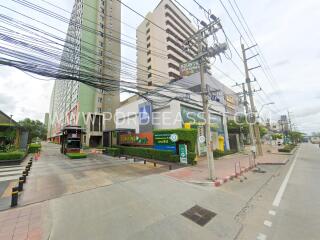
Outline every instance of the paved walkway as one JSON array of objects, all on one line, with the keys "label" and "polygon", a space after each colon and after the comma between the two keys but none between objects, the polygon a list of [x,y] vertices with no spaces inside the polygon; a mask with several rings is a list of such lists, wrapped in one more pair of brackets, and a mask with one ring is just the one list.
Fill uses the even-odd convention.
[{"label": "paved walkway", "polygon": [[[42,224],[47,216],[48,200],[59,198],[59,197],[86,191],[86,190],[95,189],[114,184],[157,173],[168,171],[167,167],[158,165],[154,168],[153,164],[134,163],[129,160],[120,159],[98,154],[91,154],[85,159],[70,159],[59,153],[59,146],[51,143],[44,143],[39,160],[34,160],[33,164],[22,193],[19,194],[18,208],[10,209],[12,187],[17,185],[17,179],[21,174],[24,167],[20,166],[0,167],[0,179],[10,176],[12,181],[8,181],[0,199],[0,206],[1,210],[8,209],[0,212],[0,240],[37,239],[46,239],[47,236],[43,236],[44,228]],[[31,157],[30,155],[27,160]]]},{"label": "paved walkway", "polygon": [[[264,145],[263,148],[264,155],[257,158],[254,162],[253,158],[247,153],[240,153],[229,155],[219,158],[214,161],[215,175],[216,178],[222,180],[248,170],[248,168],[256,164],[285,164],[288,158],[288,154],[278,154],[277,151],[278,147],[268,145]],[[206,183],[210,182],[208,179],[208,164],[206,158],[200,158],[196,166],[187,167],[185,168],[179,169],[165,173],[165,175],[172,177],[176,179],[190,182],[201,183]]]},{"label": "paved walkway", "polygon": [[47,209],[48,211],[48,202],[43,203],[35,204],[34,205],[21,208],[16,208],[11,210],[5,211],[0,213],[0,240],[37,240],[44,239],[44,224],[46,216],[48,216]]}]

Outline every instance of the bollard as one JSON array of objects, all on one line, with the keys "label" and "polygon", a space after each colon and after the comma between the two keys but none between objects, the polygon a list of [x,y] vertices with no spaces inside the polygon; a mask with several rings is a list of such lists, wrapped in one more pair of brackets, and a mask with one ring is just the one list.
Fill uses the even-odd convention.
[{"label": "bollard", "polygon": [[20,192],[23,191],[24,177],[19,177],[18,191]]},{"label": "bollard", "polygon": [[27,176],[30,170],[30,167],[28,166],[27,165],[25,169],[27,173]]},{"label": "bollard", "polygon": [[11,206],[12,207],[13,207],[17,206],[18,202],[18,187],[13,187],[12,190]]},{"label": "bollard", "polygon": [[27,177],[27,175],[25,174],[22,175],[23,179],[23,183],[26,183]]},{"label": "bollard", "polygon": [[28,171],[24,170],[26,171],[23,171],[23,175],[28,176]]}]

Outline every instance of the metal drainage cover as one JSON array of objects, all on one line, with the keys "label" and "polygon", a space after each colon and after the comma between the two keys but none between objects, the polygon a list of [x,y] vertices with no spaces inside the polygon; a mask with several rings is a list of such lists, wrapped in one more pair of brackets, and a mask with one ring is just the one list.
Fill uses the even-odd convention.
[{"label": "metal drainage cover", "polygon": [[197,205],[195,205],[195,206],[191,208],[183,213],[181,214],[185,217],[191,220],[201,226],[203,226],[209,222],[212,218],[216,216],[216,213],[213,212],[209,210],[203,208]]}]

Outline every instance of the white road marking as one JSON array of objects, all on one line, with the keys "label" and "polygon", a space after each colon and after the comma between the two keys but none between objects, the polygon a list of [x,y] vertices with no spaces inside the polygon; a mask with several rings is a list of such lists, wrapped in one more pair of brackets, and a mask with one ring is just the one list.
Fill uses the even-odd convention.
[{"label": "white road marking", "polygon": [[300,151],[300,147],[294,159],[292,164],[291,164],[290,168],[277,193],[273,202],[273,206],[277,207],[279,206],[285,190],[287,185],[292,172],[296,162],[298,156]]},{"label": "white road marking", "polygon": [[265,220],[264,223],[264,225],[268,227],[272,227],[272,222],[267,220]]},{"label": "white road marking", "polygon": [[259,234],[256,239],[259,240],[266,240],[267,238],[268,237],[264,234],[260,233]]},{"label": "white road marking", "polygon": [[276,211],[272,210],[268,210],[270,211],[268,213],[273,216],[277,215],[276,214]]}]

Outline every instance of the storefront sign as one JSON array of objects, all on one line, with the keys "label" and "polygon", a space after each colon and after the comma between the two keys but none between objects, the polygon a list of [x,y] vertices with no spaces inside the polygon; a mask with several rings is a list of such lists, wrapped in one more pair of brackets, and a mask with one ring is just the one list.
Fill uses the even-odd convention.
[{"label": "storefront sign", "polygon": [[180,163],[187,164],[187,145],[183,144],[179,144],[179,149]]},{"label": "storefront sign", "polygon": [[170,150],[174,152],[176,152],[176,143],[174,142],[178,141],[178,137],[177,134],[165,133],[155,133],[154,136],[154,148],[160,150]]},{"label": "storefront sign", "polygon": [[180,70],[181,76],[189,76],[200,71],[200,66],[198,61],[191,61],[193,62],[184,63],[180,65]]},{"label": "storefront sign", "polygon": [[153,144],[153,133],[151,132],[145,132],[147,133],[133,134],[120,134],[119,139],[119,144],[121,145],[125,145],[142,146],[152,146]]}]

